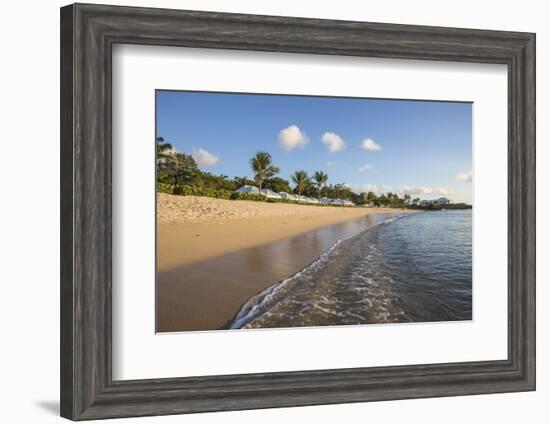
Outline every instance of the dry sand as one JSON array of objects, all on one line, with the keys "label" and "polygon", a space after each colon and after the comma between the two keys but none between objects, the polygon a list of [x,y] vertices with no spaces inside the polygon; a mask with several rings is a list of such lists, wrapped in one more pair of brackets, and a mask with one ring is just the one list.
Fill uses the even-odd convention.
[{"label": "dry sand", "polygon": [[342,236],[348,237],[359,232],[382,218],[380,214],[404,213],[404,210],[331,207],[225,200],[199,197],[159,194],[157,200],[157,249],[158,254],[157,319],[157,331],[213,330],[226,327],[244,303],[253,296],[273,284],[293,274],[315,259],[332,243]]},{"label": "dry sand", "polygon": [[271,203],[248,201],[238,201],[190,196],[178,196],[158,193],[157,202],[157,227],[158,271],[165,271],[198,261],[235,251],[284,239],[322,227],[375,213],[404,212],[398,209],[379,209],[351,207],[328,207],[279,203]]}]

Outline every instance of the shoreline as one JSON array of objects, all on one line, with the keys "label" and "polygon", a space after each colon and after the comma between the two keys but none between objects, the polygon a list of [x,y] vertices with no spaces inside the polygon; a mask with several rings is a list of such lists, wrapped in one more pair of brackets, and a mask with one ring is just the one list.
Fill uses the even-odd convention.
[{"label": "shoreline", "polygon": [[[282,210],[274,211],[276,215],[251,218],[234,217],[227,219],[212,219],[203,215],[200,223],[191,219],[158,223],[158,245],[159,263],[163,262],[164,268],[159,267],[157,274],[157,332],[180,331],[207,331],[227,328],[246,302],[269,287],[293,275],[310,264],[339,239],[350,237],[369,228],[390,216],[416,212],[404,210],[349,208],[331,208],[310,206],[280,205],[289,208],[306,208],[306,211],[292,211],[293,216]],[[183,258],[183,263],[172,262],[168,267],[161,259],[168,249],[179,250],[170,259]],[[267,203],[259,206],[263,213],[271,212],[269,208],[278,205]],[[321,214],[313,209],[324,209]],[[200,237],[194,236],[200,228]],[[200,203],[212,204],[208,201]]]}]

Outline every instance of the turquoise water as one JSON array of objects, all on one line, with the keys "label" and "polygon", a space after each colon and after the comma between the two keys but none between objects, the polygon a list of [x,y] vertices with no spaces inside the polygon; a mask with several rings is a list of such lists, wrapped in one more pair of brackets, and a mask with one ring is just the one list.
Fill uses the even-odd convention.
[{"label": "turquoise water", "polygon": [[447,210],[421,213],[390,218],[379,224],[350,238],[338,241],[309,266],[289,278],[274,285],[248,301],[241,309],[232,324],[231,328],[262,328],[408,322],[472,320],[472,210]]}]

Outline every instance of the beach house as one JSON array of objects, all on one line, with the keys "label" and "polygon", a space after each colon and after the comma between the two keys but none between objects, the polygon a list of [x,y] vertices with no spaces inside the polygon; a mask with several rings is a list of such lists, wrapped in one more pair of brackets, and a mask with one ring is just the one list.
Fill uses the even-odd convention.
[{"label": "beach house", "polygon": [[319,200],[315,198],[310,197],[306,197],[306,202],[312,204],[318,204],[319,202]]},{"label": "beach house", "polygon": [[241,187],[238,189],[234,191],[237,193],[243,193],[256,194],[256,195],[260,194],[258,187],[249,185],[245,185]]},{"label": "beach house", "polygon": [[261,190],[261,194],[267,197],[267,198],[276,199],[280,199],[282,198],[280,194],[273,191],[269,189],[265,188]]},{"label": "beach house", "polygon": [[280,195],[282,199],[291,200],[297,200],[295,195],[285,192],[279,192],[278,194]]},{"label": "beach house", "polygon": [[428,200],[421,200],[420,203],[420,207],[425,208],[431,205],[435,205],[439,206],[446,205],[450,203],[449,199],[445,197],[442,197],[438,199]]}]

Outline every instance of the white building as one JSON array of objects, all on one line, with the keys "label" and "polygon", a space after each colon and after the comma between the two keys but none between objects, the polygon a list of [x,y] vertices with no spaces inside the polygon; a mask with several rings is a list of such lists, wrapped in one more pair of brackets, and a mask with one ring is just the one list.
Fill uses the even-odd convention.
[{"label": "white building", "polygon": [[259,195],[260,193],[259,189],[257,187],[249,185],[245,185],[241,187],[238,189],[234,191],[237,193],[245,193]]},{"label": "white building", "polygon": [[265,188],[261,190],[261,194],[267,197],[268,198],[276,199],[280,199],[282,198],[280,194],[273,191],[269,189]]},{"label": "white building", "polygon": [[440,197],[442,198],[430,200],[421,200],[420,203],[420,207],[427,207],[430,205],[436,205],[440,206],[442,205],[446,205],[450,203],[449,199],[445,197]]},{"label": "white building", "polygon": [[283,192],[279,192],[279,196],[280,195],[282,199],[291,200],[297,200],[295,195],[289,193]]}]

